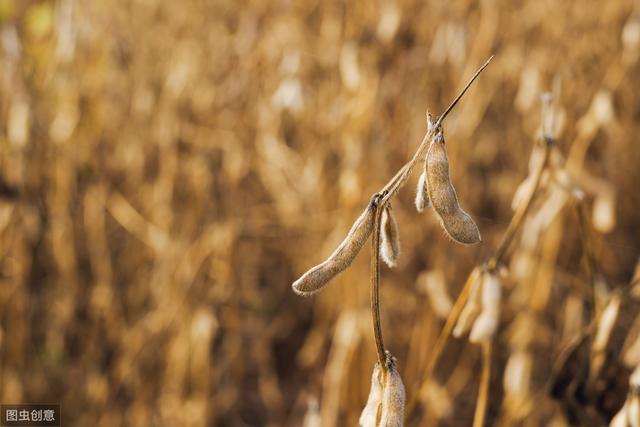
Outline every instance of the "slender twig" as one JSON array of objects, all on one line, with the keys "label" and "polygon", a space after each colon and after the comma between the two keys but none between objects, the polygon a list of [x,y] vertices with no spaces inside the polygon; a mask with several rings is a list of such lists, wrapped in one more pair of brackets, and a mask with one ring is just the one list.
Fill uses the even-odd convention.
[{"label": "slender twig", "polygon": [[544,145],[543,160],[535,172],[534,178],[534,184],[525,201],[519,205],[516,212],[512,218],[504,235],[496,251],[487,263],[489,270],[495,270],[500,264],[523,221],[530,208],[541,181],[542,175],[548,164],[550,148],[554,141],[549,138],[544,138]]},{"label": "slender twig", "polygon": [[417,403],[419,396],[423,394],[430,378],[444,348],[454,328],[459,316],[465,305],[472,287],[482,270],[476,267],[468,277],[446,321],[442,331],[436,340],[432,350],[429,355],[425,372],[421,381],[417,382],[418,393],[411,393],[411,399],[406,408],[407,418],[411,415]]},{"label": "slender twig", "polygon": [[430,142],[447,116],[457,104],[480,74],[489,64],[493,58],[493,54],[476,72],[452,102],[438,118],[433,126],[428,129],[418,149],[411,160],[405,165],[401,169],[383,189],[388,190],[387,194],[383,197],[381,204],[386,204],[396,193],[406,181],[417,163],[423,158]]},{"label": "slender twig", "polygon": [[379,252],[380,246],[380,225],[383,205],[379,203],[381,197],[377,197],[376,204],[376,208],[374,220],[374,228],[372,236],[370,291],[372,319],[373,323],[374,335],[378,359],[383,370],[387,369],[386,359],[380,319],[380,302],[379,293],[380,271],[380,256]]},{"label": "slender twig", "polygon": [[592,302],[593,315],[595,319],[599,319],[600,307],[598,303],[595,285],[596,263],[593,253],[589,231],[587,224],[587,214],[585,211],[586,207],[584,203],[578,201],[575,206],[579,224],[579,230],[582,243],[583,251],[587,273],[587,279],[590,286]]},{"label": "slender twig", "polygon": [[482,372],[475,412],[474,416],[473,427],[483,427],[486,416],[486,412],[488,401],[489,390],[492,346],[491,340],[482,343]]},{"label": "slender twig", "polygon": [[541,116],[541,125],[543,149],[544,149],[543,160],[537,170],[535,171],[533,187],[528,196],[525,202],[521,204],[512,218],[499,246],[494,255],[487,263],[490,270],[494,270],[498,267],[523,221],[530,207],[540,183],[542,175],[549,162],[550,151],[555,142],[553,135],[555,131],[554,118],[552,107],[552,99],[551,94],[547,93],[542,95]]}]

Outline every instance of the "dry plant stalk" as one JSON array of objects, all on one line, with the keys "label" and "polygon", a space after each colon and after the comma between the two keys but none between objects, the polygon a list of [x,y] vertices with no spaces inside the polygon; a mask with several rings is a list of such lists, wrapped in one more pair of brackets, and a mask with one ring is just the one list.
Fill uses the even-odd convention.
[{"label": "dry plant stalk", "polygon": [[420,177],[424,187],[417,190],[416,205],[418,210],[425,209],[427,199],[440,219],[444,229],[453,240],[467,245],[480,242],[480,233],[472,219],[460,208],[455,190],[452,185],[449,170],[449,163],[444,146],[442,122],[493,58],[491,56],[478,70],[441,116],[434,123],[430,115],[426,134],[414,155],[379,192],[373,195],[368,206],[352,227],[348,235],[328,259],[308,271],[292,284],[293,291],[301,295],[310,295],[321,289],[335,276],[349,267],[372,232],[371,277],[370,286],[371,310],[378,362],[372,377],[372,391],[360,420],[371,424],[375,403],[378,399],[381,374],[384,381],[382,389],[382,409],[379,416],[376,410],[376,425],[389,426],[402,426],[404,422],[405,391],[393,357],[385,351],[381,327],[379,290],[381,257],[391,267],[395,266],[400,252],[398,226],[391,210],[390,200],[407,180],[415,165],[426,155],[424,177]]},{"label": "dry plant stalk", "polygon": [[[479,68],[462,90],[438,119],[433,123],[430,117],[427,131],[420,145],[411,160],[401,168],[381,190],[373,195],[368,206],[360,217],[355,222],[347,236],[334,252],[325,261],[309,270],[292,284],[293,291],[301,295],[310,295],[320,290],[335,276],[349,267],[361,249],[369,235],[373,230],[371,265],[371,307],[378,360],[385,370],[385,352],[380,322],[379,297],[379,267],[381,239],[383,243],[383,257],[390,266],[395,265],[399,251],[397,224],[390,214],[390,200],[407,180],[414,167],[424,156],[427,148],[435,147],[431,162],[433,166],[432,182],[427,186],[433,189],[429,197],[431,204],[438,203],[434,209],[441,219],[445,230],[459,243],[475,243],[479,241],[479,232],[473,222],[459,207],[456,194],[450,182],[448,163],[443,146],[444,142],[441,125],[446,117],[459,101],[482,71],[489,65],[493,55]],[[429,163],[427,154],[426,172],[429,176]],[[470,220],[474,229],[470,231]],[[384,221],[383,232],[380,226]]]}]

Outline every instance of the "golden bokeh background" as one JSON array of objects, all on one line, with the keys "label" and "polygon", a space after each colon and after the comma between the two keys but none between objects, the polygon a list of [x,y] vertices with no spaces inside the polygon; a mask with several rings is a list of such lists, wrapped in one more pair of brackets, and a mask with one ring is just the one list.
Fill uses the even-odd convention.
[{"label": "golden bokeh background", "polygon": [[[557,353],[591,323],[589,273],[575,207],[581,202],[588,214],[587,231],[603,301],[631,281],[640,250],[640,61],[640,5],[629,1],[395,1],[69,0],[0,0],[0,403],[61,403],[66,426],[355,426],[367,396],[375,354],[369,309],[369,248],[319,296],[305,299],[293,294],[290,283],[333,251],[369,199],[414,153],[426,129],[426,111],[441,112],[479,65],[494,53],[496,57],[444,124],[452,174],[462,205],[479,224],[484,242],[466,248],[448,240],[431,213],[417,214],[413,205],[415,175],[393,203],[401,231],[402,255],[397,269],[382,269],[382,320],[386,343],[396,357],[410,399],[420,400],[407,425],[463,426],[472,423],[481,366],[480,350],[465,339],[451,339],[433,381],[422,385],[425,362],[449,310],[471,269],[493,253],[511,218],[513,193],[528,173],[528,159],[540,128],[540,94],[553,93],[556,136],[569,170],[586,195],[583,202],[541,196],[531,213],[546,212],[536,224],[526,224],[507,257],[503,312],[495,343],[487,425],[569,425],[568,403],[550,396],[546,388]],[[624,354],[638,305],[626,296],[606,353],[610,381],[578,399],[575,410],[606,422],[624,403],[628,375],[636,359]],[[504,373],[514,353],[528,361],[513,385]],[[438,301],[431,290],[434,279],[447,293]]]}]

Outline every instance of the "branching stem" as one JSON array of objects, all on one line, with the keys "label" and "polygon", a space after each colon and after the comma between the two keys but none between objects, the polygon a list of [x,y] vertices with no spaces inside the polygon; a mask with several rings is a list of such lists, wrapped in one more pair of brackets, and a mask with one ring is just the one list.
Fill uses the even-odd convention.
[{"label": "branching stem", "polygon": [[492,55],[476,72],[452,102],[438,118],[433,126],[429,127],[412,159],[401,168],[374,197],[376,201],[376,208],[372,239],[371,274],[370,290],[371,310],[377,355],[382,367],[386,370],[386,357],[380,319],[380,299],[379,295],[380,279],[380,257],[379,253],[380,239],[380,223],[382,212],[387,203],[391,200],[406,181],[417,163],[423,158],[431,140],[447,116],[457,104],[480,74],[488,65],[493,58]]}]

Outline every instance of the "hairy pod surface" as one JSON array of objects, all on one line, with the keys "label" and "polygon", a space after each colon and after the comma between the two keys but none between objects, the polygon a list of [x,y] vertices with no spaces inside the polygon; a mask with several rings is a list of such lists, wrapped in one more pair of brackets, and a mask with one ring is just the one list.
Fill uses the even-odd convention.
[{"label": "hairy pod surface", "polygon": [[387,369],[385,373],[385,378],[383,390],[381,416],[379,426],[384,427],[402,427],[404,423],[405,389],[400,375],[397,368],[395,359],[388,354],[387,357]]},{"label": "hairy pod surface", "polygon": [[400,245],[398,225],[392,210],[391,205],[387,205],[383,211],[381,219],[381,249],[380,253],[383,260],[389,267],[395,267],[400,254]]},{"label": "hairy pod surface", "polygon": [[441,133],[432,140],[428,151],[426,163],[427,173],[427,188],[430,204],[438,216],[444,230],[454,241],[464,244],[473,244],[481,241],[480,233],[476,224],[464,210],[460,207],[456,192],[451,182],[448,158],[446,152],[444,138]]},{"label": "hairy pod surface", "polygon": [[428,188],[426,172],[426,159],[425,161],[425,169],[419,177],[416,192],[415,203],[416,209],[419,213],[423,212],[425,208],[429,207]]},{"label": "hairy pod surface", "polygon": [[338,274],[349,267],[361,249],[373,230],[375,213],[377,200],[377,196],[374,196],[369,203],[365,210],[355,222],[346,237],[331,255],[322,263],[310,269],[292,284],[292,288],[297,294],[305,296],[311,295],[320,290],[332,279]]},{"label": "hairy pod surface", "polygon": [[376,427],[381,416],[381,412],[383,389],[383,374],[380,363],[376,361],[371,380],[371,386],[368,399],[359,419],[359,423],[360,427]]}]

